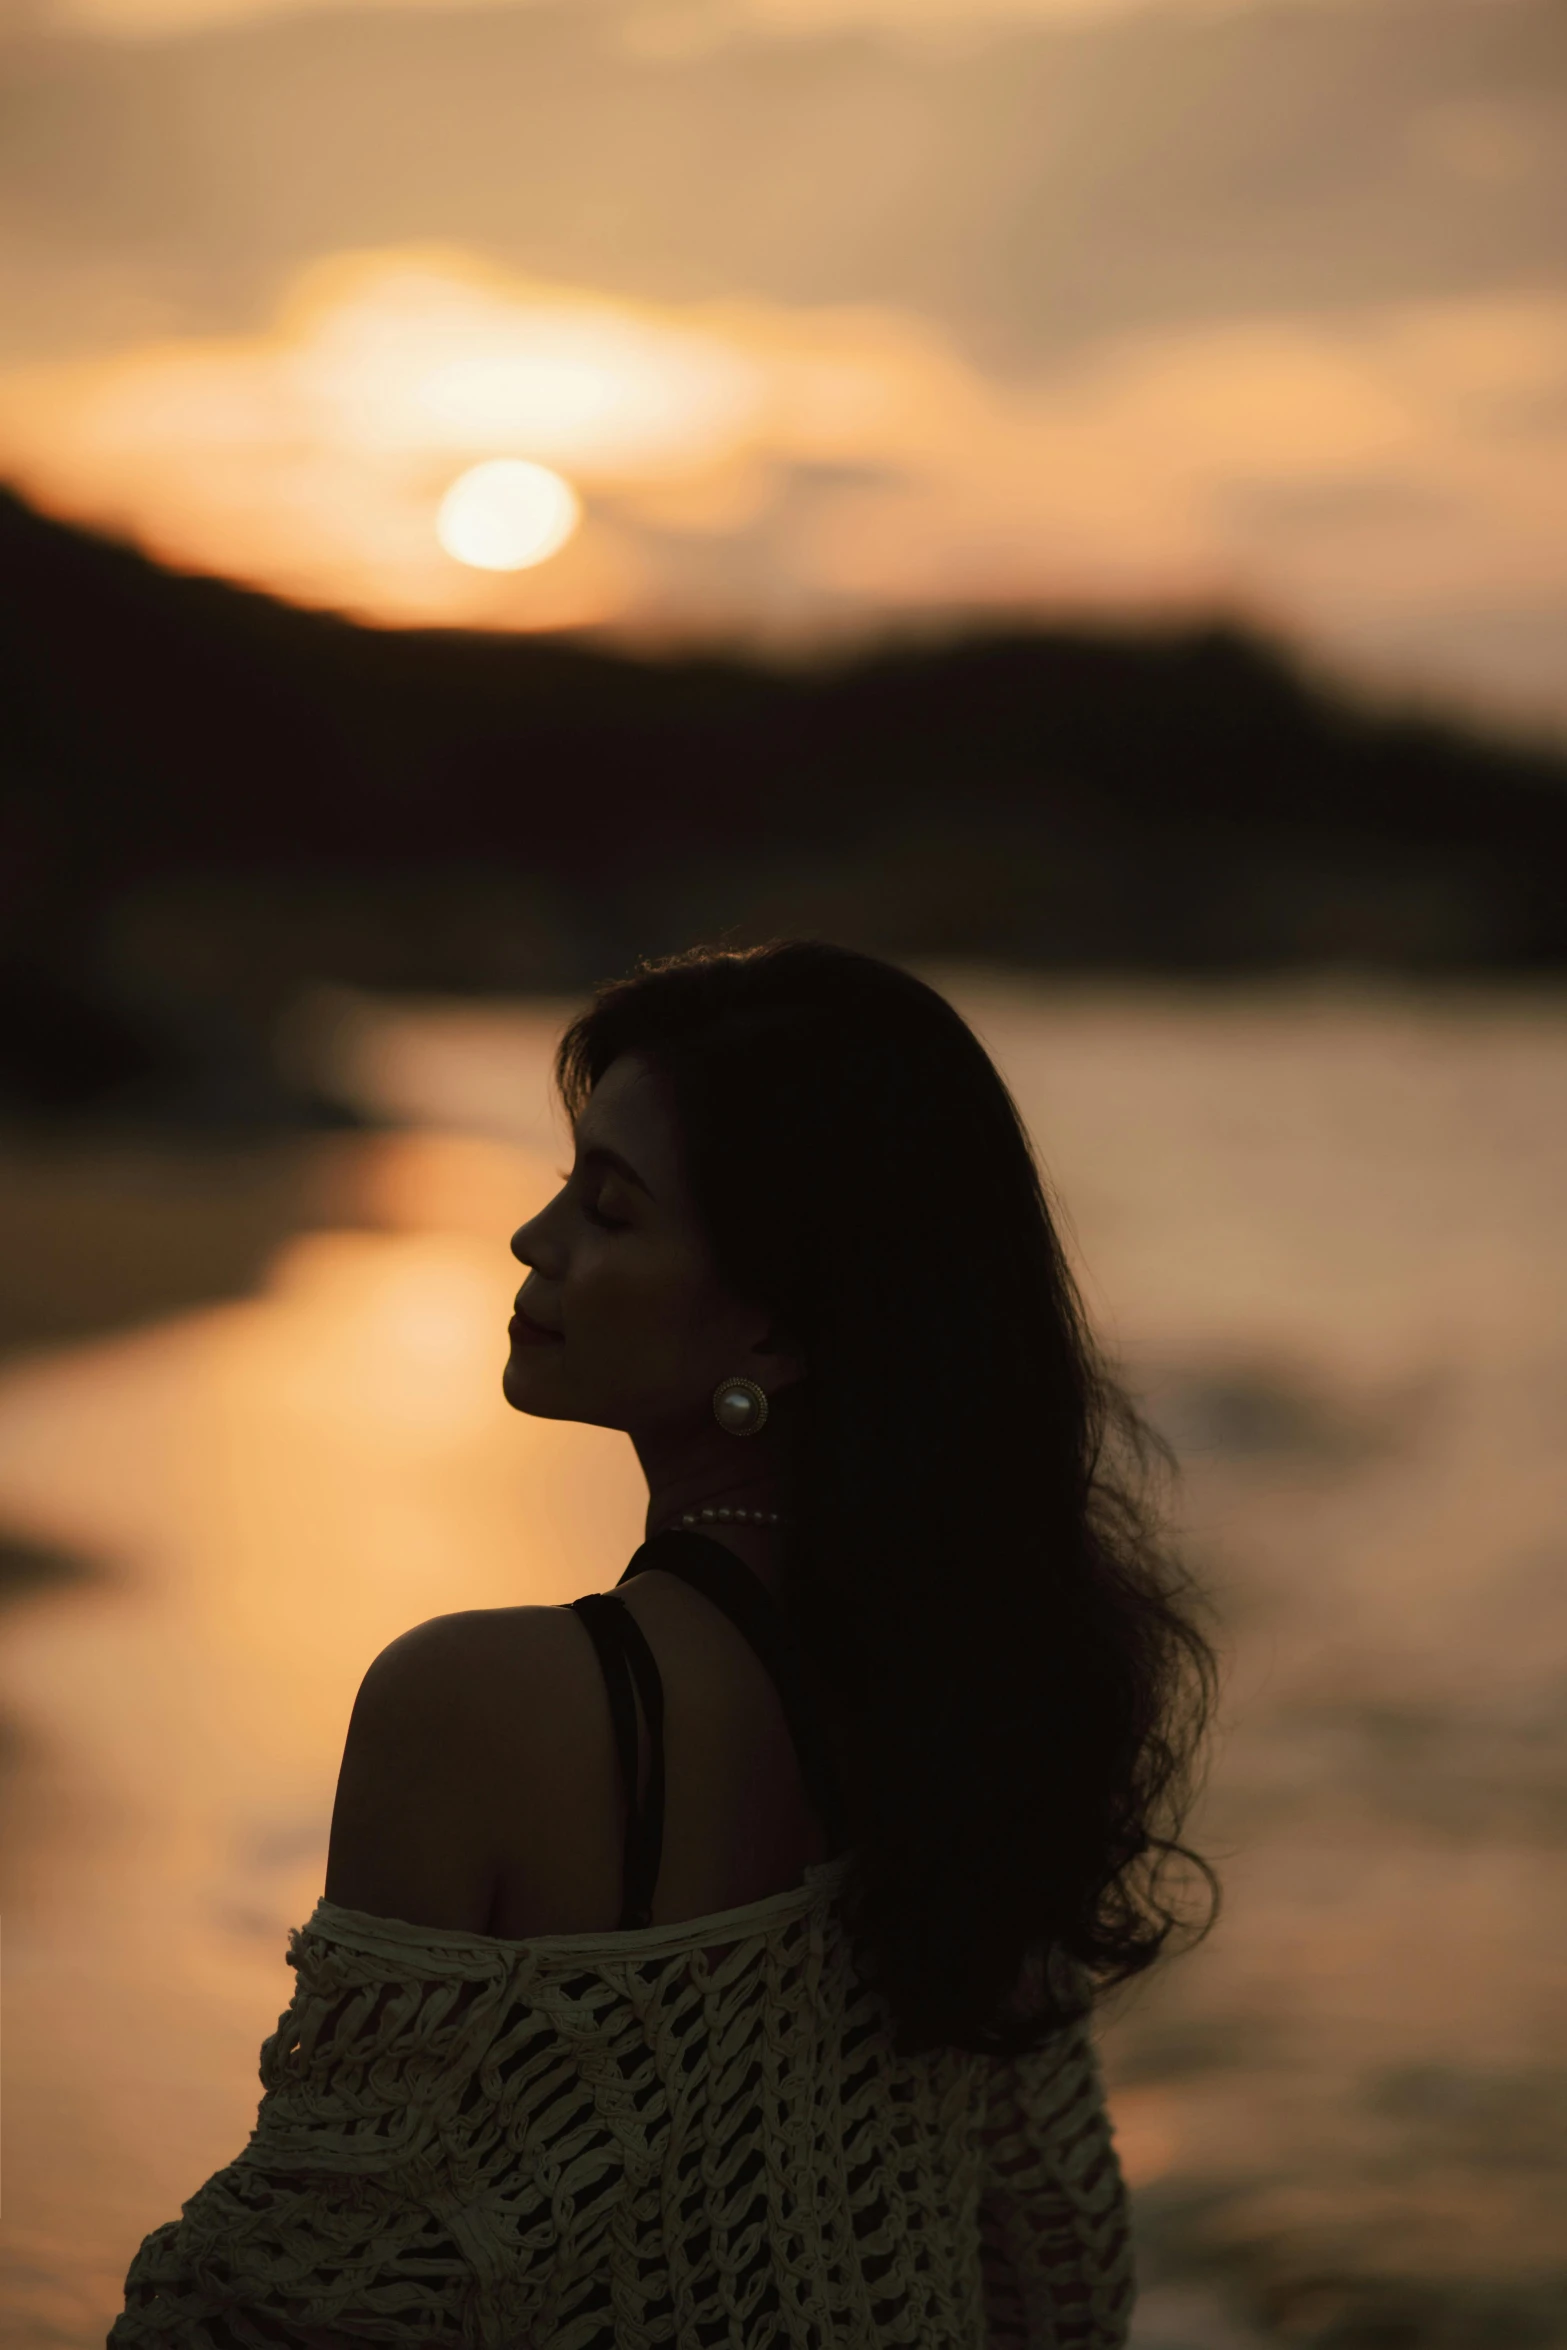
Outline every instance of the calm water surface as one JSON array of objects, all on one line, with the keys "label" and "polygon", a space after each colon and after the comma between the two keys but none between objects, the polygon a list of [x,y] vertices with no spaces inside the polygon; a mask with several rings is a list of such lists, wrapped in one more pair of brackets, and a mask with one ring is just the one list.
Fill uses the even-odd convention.
[{"label": "calm water surface", "polygon": [[[1116,2007],[1104,2036],[1123,2157],[1138,2190],[1145,2350],[1244,2350],[1266,2342],[1482,2350],[1567,2341],[1567,996],[1475,993],[1422,998],[1345,986],[1236,992],[1056,991],[937,973],[1009,1077],[1064,1202],[1091,1312],[1184,1464],[1172,1506],[1224,1616],[1226,1717],[1198,1835],[1224,1871],[1227,1912],[1210,1942]],[[134,2245],[244,2143],[255,2113],[257,2051],[292,1990],[282,1951],[320,1892],[332,1790],[350,1703],[368,1659],[401,1628],[446,1609],[565,1598],[611,1581],[640,1539],[644,1493],[623,1437],[512,1415],[498,1390],[516,1274],[505,1240],[553,1189],[558,1161],[542,1070],[565,1006],[394,1007],[344,1001],[302,1034],[340,1090],[405,1123],[401,1132],[322,1140],[254,1293],[13,1358],[0,1375],[0,1536],[83,1569],[15,1591],[0,1621],[6,1793],[0,2341],[99,2345]],[[149,1244],[119,1178],[79,1184],[83,1248]],[[186,1294],[178,1217],[159,1227],[172,1295]]]}]

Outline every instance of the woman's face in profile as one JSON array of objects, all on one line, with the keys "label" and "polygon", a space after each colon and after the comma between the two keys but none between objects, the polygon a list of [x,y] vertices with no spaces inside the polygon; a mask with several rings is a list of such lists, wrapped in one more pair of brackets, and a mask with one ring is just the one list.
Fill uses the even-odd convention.
[{"label": "woman's face in profile", "polygon": [[724,1376],[742,1373],[758,1378],[769,1394],[798,1374],[790,1359],[756,1351],[767,1330],[767,1314],[733,1299],[721,1288],[683,1179],[677,1133],[658,1076],[635,1054],[625,1054],[609,1065],[584,1106],[575,1131],[576,1158],[562,1191],[512,1236],[511,1253],[532,1271],[517,1297],[527,1317],[558,1336],[538,1336],[516,1321],[502,1388],[512,1408],[541,1417],[576,1420],[639,1434],[709,1422],[712,1390]]}]

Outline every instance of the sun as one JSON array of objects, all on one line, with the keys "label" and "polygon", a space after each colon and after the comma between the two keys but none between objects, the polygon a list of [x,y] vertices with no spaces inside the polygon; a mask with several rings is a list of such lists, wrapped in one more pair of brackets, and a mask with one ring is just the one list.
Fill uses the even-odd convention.
[{"label": "sun", "polygon": [[436,534],[445,553],[464,565],[488,571],[517,571],[542,563],[557,552],[577,530],[583,512],[576,491],[562,475],[542,465],[518,459],[495,459],[478,464],[463,472],[447,489],[437,515]]}]

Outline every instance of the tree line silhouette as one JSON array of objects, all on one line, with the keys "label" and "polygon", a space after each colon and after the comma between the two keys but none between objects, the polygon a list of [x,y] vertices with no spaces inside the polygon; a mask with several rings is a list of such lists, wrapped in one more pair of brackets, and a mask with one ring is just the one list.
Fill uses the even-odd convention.
[{"label": "tree line silhouette", "polygon": [[431,990],[577,989],[633,957],[720,930],[737,938],[811,928],[885,953],[986,958],[1049,971],[1214,974],[1343,964],[1414,973],[1559,971],[1567,962],[1567,760],[1420,713],[1377,710],[1313,680],[1280,647],[1225,621],[1163,629],[1053,626],[890,643],[791,667],[722,652],[642,658],[591,640],[364,628],[210,579],[184,576],[0,495],[6,685],[0,721],[0,889],[5,921],[0,1099],[90,1102],[172,1055],[260,1034],[292,991],[312,980]]}]

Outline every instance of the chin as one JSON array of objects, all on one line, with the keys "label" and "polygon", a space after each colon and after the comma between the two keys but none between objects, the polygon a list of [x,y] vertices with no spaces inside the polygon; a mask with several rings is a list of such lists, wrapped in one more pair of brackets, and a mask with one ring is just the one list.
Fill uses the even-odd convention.
[{"label": "chin", "polygon": [[517,1411],[541,1417],[558,1417],[563,1415],[551,1409],[530,1390],[530,1384],[525,1370],[519,1368],[515,1355],[508,1362],[503,1371],[501,1384],[504,1398],[510,1407]]}]

